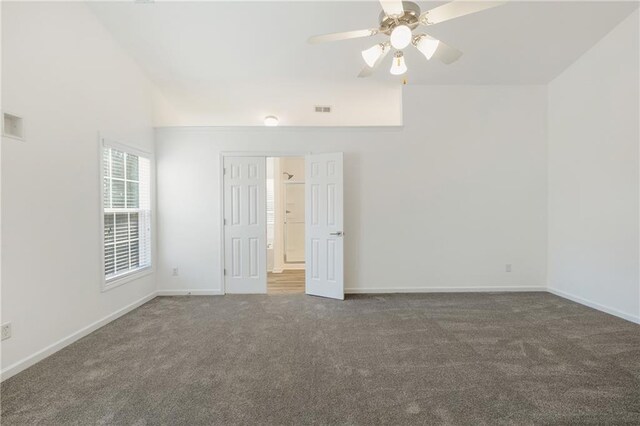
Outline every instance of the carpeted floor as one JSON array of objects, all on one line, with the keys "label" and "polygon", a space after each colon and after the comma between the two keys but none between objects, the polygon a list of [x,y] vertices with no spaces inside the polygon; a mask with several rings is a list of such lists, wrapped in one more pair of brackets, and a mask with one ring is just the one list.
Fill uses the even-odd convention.
[{"label": "carpeted floor", "polygon": [[343,302],[301,295],[198,297],[160,297],[2,383],[2,425],[67,425],[118,424],[129,425],[286,424],[640,424],[640,326],[545,293],[468,294],[353,295]]}]

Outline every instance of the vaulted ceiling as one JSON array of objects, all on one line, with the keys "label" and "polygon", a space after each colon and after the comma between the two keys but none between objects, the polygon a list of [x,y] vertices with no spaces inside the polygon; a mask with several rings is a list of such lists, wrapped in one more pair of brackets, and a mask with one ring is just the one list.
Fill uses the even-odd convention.
[{"label": "vaulted ceiling", "polygon": [[[381,8],[377,1],[257,2],[97,2],[90,5],[98,18],[165,94],[167,98],[186,117],[184,124],[245,124],[264,111],[294,109],[326,103],[341,106],[348,115],[345,122],[350,122],[369,108],[377,121],[388,119],[392,125],[400,110],[400,79],[390,75],[385,63],[371,79],[355,78],[363,65],[360,51],[384,39],[382,35],[367,38],[315,45],[305,43],[310,35],[376,27]],[[429,27],[428,33],[461,50],[465,54],[456,62],[448,66],[434,60],[428,62],[414,49],[409,49],[406,54],[408,84],[480,84],[484,85],[547,84],[637,7],[636,2],[534,2],[512,1],[499,7]],[[417,1],[423,11],[439,5],[444,2]],[[317,120],[313,114],[292,121]],[[321,118],[329,124],[339,117]]]}]

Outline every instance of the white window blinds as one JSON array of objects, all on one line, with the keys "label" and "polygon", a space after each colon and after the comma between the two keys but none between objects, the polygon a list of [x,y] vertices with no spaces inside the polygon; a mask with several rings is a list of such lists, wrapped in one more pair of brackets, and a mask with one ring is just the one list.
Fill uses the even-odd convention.
[{"label": "white window blinds", "polygon": [[150,185],[150,159],[136,154],[106,146],[103,149],[103,194],[104,216],[104,272],[107,282],[127,274],[147,268],[151,266],[151,208]]}]

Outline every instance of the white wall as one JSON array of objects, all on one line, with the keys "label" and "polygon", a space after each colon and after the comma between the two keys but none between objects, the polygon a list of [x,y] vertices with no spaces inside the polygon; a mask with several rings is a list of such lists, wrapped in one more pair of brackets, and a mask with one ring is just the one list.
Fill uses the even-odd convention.
[{"label": "white wall", "polygon": [[[249,81],[245,75],[241,81],[217,83],[212,87],[190,84],[186,84],[187,89],[163,88],[163,92],[171,104],[164,108],[158,118],[159,124],[163,126],[263,126],[264,116],[273,115],[278,116],[280,126],[362,126],[366,125],[381,126],[393,126],[402,124],[402,92],[399,86],[392,83],[354,78],[347,82],[328,82],[320,80],[297,82],[276,80],[258,81]],[[327,105],[332,107],[333,114],[316,113],[313,105]],[[358,64],[354,69],[358,69],[362,64]]]},{"label": "white wall", "polygon": [[[404,128],[223,128],[159,129],[156,134],[158,189],[159,270],[157,276],[159,290],[219,292],[220,288],[220,193],[219,154],[223,151],[345,151],[345,285],[348,291],[386,291],[544,288],[546,273],[546,86],[410,86],[404,93]],[[180,277],[171,277],[172,266],[180,266]],[[507,263],[513,264],[513,273],[504,272]]]},{"label": "white wall", "polygon": [[552,291],[615,314],[640,322],[639,245],[639,115],[639,53],[638,11],[636,11],[553,81],[549,84],[549,269],[548,284]]},{"label": "white wall", "polygon": [[101,294],[99,153],[98,134],[153,151],[152,104],[153,89],[134,63],[123,53],[83,3],[2,2],[2,109],[24,116],[26,131],[26,142],[2,139],[2,322],[12,322],[13,336],[2,343],[2,361],[3,377],[7,377],[51,351],[47,348],[83,329],[156,291],[153,274]]}]

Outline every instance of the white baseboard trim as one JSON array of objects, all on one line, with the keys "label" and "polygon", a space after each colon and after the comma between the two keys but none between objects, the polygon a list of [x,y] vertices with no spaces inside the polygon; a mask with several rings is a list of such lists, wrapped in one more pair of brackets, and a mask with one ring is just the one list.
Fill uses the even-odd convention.
[{"label": "white baseboard trim", "polygon": [[290,264],[285,263],[282,269],[285,270],[304,270],[305,268],[305,264],[303,263],[295,264],[297,263],[288,263]]},{"label": "white baseboard trim", "polygon": [[553,294],[597,310],[610,314],[637,324],[640,324],[640,316],[631,315],[586,299],[565,292],[554,288],[547,288],[547,291]]},{"label": "white baseboard trim", "polygon": [[0,382],[9,378],[31,366],[80,339],[118,318],[146,303],[156,297],[156,291],[114,312],[91,324],[54,343],[35,353],[3,369],[0,374],[1,377]]},{"label": "white baseboard trim", "polygon": [[224,295],[224,292],[220,289],[207,290],[197,289],[176,289],[172,290],[157,290],[157,296],[201,296],[220,295]]},{"label": "white baseboard trim", "polygon": [[355,288],[345,289],[345,294],[360,294],[407,293],[446,293],[469,292],[543,292],[547,291],[547,288],[543,286],[486,286],[482,287],[407,287],[385,288]]}]

